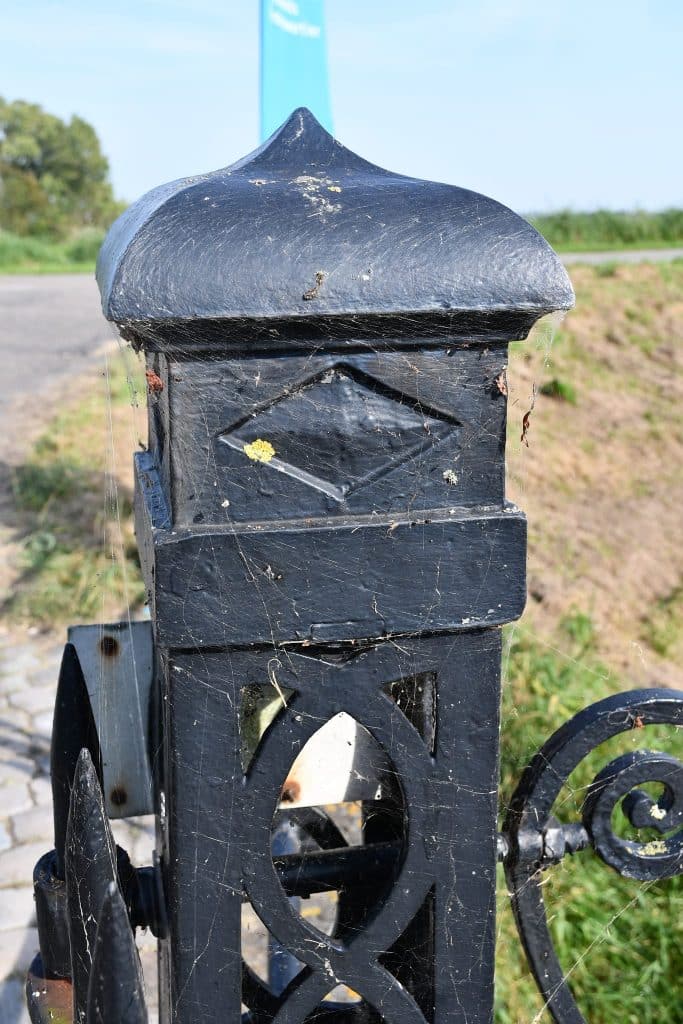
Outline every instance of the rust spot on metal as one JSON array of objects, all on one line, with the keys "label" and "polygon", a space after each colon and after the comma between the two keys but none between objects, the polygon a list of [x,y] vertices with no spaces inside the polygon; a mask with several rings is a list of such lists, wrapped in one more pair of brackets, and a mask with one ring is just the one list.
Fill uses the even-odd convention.
[{"label": "rust spot on metal", "polygon": [[115,786],[110,793],[110,800],[112,804],[118,807],[124,805],[128,799],[127,792],[123,786]]},{"label": "rust spot on metal", "polygon": [[145,376],[147,381],[149,394],[157,394],[164,390],[164,384],[162,380],[154,370],[149,369],[145,371]]},{"label": "rust spot on metal", "polygon": [[117,639],[108,635],[104,635],[99,643],[101,654],[105,657],[112,658],[118,655],[119,651],[119,643]]},{"label": "rust spot on metal", "polygon": [[34,1024],[71,1024],[73,1017],[73,993],[71,981],[64,979],[52,979],[45,978],[41,959],[39,955],[34,960],[29,970],[27,980],[27,1000],[31,1018]]},{"label": "rust spot on metal", "polygon": [[295,802],[299,799],[301,792],[301,787],[299,782],[292,778],[288,778],[282,787],[281,796],[281,803],[291,803]]}]

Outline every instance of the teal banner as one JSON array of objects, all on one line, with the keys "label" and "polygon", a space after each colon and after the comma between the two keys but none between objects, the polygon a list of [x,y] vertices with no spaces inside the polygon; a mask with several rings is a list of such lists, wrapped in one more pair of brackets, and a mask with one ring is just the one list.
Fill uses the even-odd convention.
[{"label": "teal banner", "polygon": [[328,79],[323,0],[261,0],[261,140],[266,139],[298,106],[307,106],[328,131],[332,132],[332,121]]}]

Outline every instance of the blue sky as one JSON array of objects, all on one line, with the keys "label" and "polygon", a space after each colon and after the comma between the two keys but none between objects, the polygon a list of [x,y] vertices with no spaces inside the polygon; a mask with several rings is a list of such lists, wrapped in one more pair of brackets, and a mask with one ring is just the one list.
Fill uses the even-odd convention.
[{"label": "blue sky", "polygon": [[[333,115],[337,138],[369,159],[399,172],[451,182],[489,194],[522,212],[559,208],[655,208],[683,204],[683,2],[677,0],[476,0],[326,0]],[[0,95],[31,100],[64,117],[77,113],[94,123],[110,161],[116,193],[129,201],[164,180],[225,166],[258,144],[258,0],[73,0],[64,2],[0,0]]]}]

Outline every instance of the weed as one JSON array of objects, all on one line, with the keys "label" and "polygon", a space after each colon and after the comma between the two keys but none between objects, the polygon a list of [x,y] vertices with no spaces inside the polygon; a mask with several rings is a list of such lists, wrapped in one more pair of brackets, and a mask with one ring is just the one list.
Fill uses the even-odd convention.
[{"label": "weed", "polygon": [[85,228],[65,246],[65,254],[69,262],[76,264],[84,264],[89,263],[94,266],[100,248],[104,238],[104,232],[99,228]]},{"label": "weed", "polygon": [[659,600],[649,614],[645,617],[642,637],[661,657],[670,657],[674,652],[683,639],[683,582],[667,595]]},{"label": "weed", "polygon": [[[22,510],[38,513],[42,512],[51,501],[64,501],[72,497],[82,483],[79,479],[82,473],[81,469],[69,460],[58,459],[47,464],[31,460],[18,467],[13,475],[13,491],[17,503]],[[37,458],[49,449],[48,445],[39,443],[34,451]]]},{"label": "weed", "polygon": [[548,381],[543,383],[539,388],[540,394],[560,400],[575,405],[577,401],[576,389],[568,382],[560,378],[555,377]]}]

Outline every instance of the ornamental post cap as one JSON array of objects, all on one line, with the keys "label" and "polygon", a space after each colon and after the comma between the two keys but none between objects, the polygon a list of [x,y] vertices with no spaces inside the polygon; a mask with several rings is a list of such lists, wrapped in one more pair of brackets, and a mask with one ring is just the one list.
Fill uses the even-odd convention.
[{"label": "ornamental post cap", "polygon": [[97,276],[105,316],[125,328],[207,320],[238,323],[351,319],[362,334],[362,316],[406,317],[406,331],[419,335],[421,319],[456,331],[500,329],[508,316],[524,325],[523,335],[540,315],[572,307],[575,298],[567,274],[553,250],[528,222],[496,201],[466,189],[395,174],[366,161],[337,142],[304,107],[299,109],[257,150],[227,168],[161,185],[138,200],[111,227],[98,258]]}]

